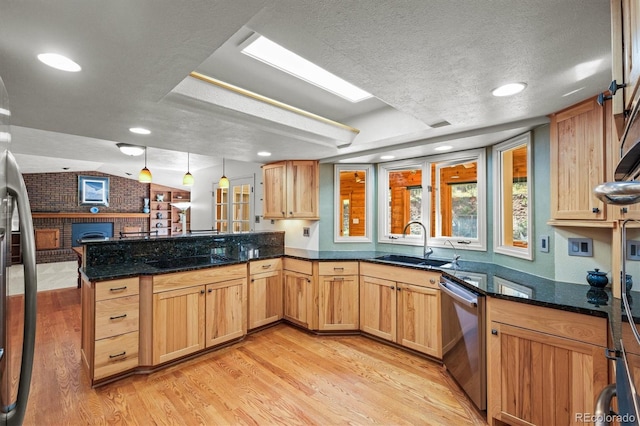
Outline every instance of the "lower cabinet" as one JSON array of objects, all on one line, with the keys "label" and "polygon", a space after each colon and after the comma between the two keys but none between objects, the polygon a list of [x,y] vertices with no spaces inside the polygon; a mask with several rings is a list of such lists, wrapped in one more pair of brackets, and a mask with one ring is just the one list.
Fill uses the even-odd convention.
[{"label": "lower cabinet", "polygon": [[138,278],[129,278],[96,282],[83,281],[81,293],[82,330],[81,337],[81,349],[83,362],[88,372],[92,384],[103,379],[126,372],[138,366],[139,340],[139,283]]},{"label": "lower cabinet", "polygon": [[437,358],[442,358],[441,308],[440,293],[438,286],[440,273],[374,264],[362,262],[360,268],[360,330]]},{"label": "lower cabinet", "polygon": [[289,321],[308,329],[314,329],[314,312],[317,312],[313,305],[317,306],[317,298],[313,297],[317,290],[317,286],[315,286],[313,271],[313,262],[303,260],[288,258],[284,258],[284,318]]},{"label": "lower cabinet", "polygon": [[253,261],[249,262],[249,272],[250,276],[249,283],[249,323],[248,328],[252,329],[279,321],[283,316],[283,290],[282,267],[282,259],[272,259]]},{"label": "lower cabinet", "polygon": [[319,315],[318,329],[325,331],[359,330],[359,284],[358,275],[359,271],[358,262],[319,262],[319,295],[318,299],[319,305],[318,311]]},{"label": "lower cabinet", "polygon": [[599,393],[608,383],[608,361],[604,354],[607,341],[607,319],[559,310],[489,298],[487,343],[488,381],[488,423],[494,425],[503,423],[521,425],[566,425],[581,424],[579,413],[595,413],[595,402]]},{"label": "lower cabinet", "polygon": [[150,339],[146,342],[152,346],[150,363],[155,366],[243,336],[247,329],[246,300],[246,264],[153,276],[152,317]]}]

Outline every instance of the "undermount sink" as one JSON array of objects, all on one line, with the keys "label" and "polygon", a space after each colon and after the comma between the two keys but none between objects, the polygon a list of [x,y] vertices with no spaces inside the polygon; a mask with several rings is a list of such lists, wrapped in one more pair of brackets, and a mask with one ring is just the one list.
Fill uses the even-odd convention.
[{"label": "undermount sink", "polygon": [[173,269],[197,266],[220,264],[232,260],[223,256],[217,256],[203,255],[201,256],[194,256],[170,258],[149,261],[145,262],[147,265],[162,269]]},{"label": "undermount sink", "polygon": [[413,265],[420,266],[442,267],[446,267],[451,262],[447,260],[431,259],[427,259],[416,257],[401,255],[389,254],[391,255],[386,255],[377,257],[374,259],[378,260],[396,263]]}]

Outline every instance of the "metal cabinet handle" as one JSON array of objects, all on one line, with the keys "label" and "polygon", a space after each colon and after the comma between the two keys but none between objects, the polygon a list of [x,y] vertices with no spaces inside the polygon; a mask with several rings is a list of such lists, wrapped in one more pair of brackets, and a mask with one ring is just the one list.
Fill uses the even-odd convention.
[{"label": "metal cabinet handle", "polygon": [[109,291],[115,292],[116,291],[122,291],[127,289],[127,286],[123,286],[123,287],[114,288],[110,288]]},{"label": "metal cabinet handle", "polygon": [[395,290],[395,287],[393,286],[391,286],[391,290]]},{"label": "metal cabinet handle", "polygon": [[498,330],[496,329],[492,329],[491,332],[492,335],[496,335],[497,337],[498,333]]},{"label": "metal cabinet handle", "polygon": [[127,317],[127,314],[124,314],[116,316],[111,316],[110,319],[111,320],[119,319]]},{"label": "metal cabinet handle", "polygon": [[344,271],[344,267],[334,267],[334,269],[333,267],[334,271]]},{"label": "metal cabinet handle", "polygon": [[431,278],[430,281],[431,284],[435,284],[436,282],[437,281],[433,278]]},{"label": "metal cabinet handle", "polygon": [[266,265],[262,265],[262,269],[267,269],[271,268],[272,265],[270,264]]},{"label": "metal cabinet handle", "polygon": [[333,281],[344,281],[344,277],[333,277]]},{"label": "metal cabinet handle", "polygon": [[592,207],[592,212],[597,214],[598,213],[600,212],[600,209],[596,207],[594,207],[593,209]]},{"label": "metal cabinet handle", "polygon": [[200,293],[200,294],[204,294],[205,292],[205,290],[201,290]]},{"label": "metal cabinet handle", "polygon": [[109,356],[110,359],[121,357],[126,355],[126,351],[122,351],[121,353],[110,355]]},{"label": "metal cabinet handle", "polygon": [[213,289],[208,289],[208,292],[211,293],[213,292]]}]

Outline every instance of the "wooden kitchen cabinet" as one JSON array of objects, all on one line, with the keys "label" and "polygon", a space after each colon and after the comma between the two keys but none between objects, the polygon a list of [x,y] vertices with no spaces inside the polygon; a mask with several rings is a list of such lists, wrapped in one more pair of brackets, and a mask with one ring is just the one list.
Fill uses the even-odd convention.
[{"label": "wooden kitchen cabinet", "polygon": [[56,249],[60,248],[60,230],[56,228],[51,229],[35,229],[35,238],[36,250],[49,250]]},{"label": "wooden kitchen cabinet", "polygon": [[319,262],[319,278],[318,282],[319,288],[319,330],[330,331],[359,330],[359,271],[358,262]]},{"label": "wooden kitchen cabinet", "polygon": [[289,258],[285,258],[283,263],[284,271],[284,311],[283,315],[285,319],[307,329],[318,328],[314,326],[314,312],[318,312],[314,307],[314,299],[317,307],[317,297],[313,297],[317,292],[313,272],[313,262],[302,260]]},{"label": "wooden kitchen cabinet", "polygon": [[581,424],[575,413],[595,413],[595,402],[599,393],[608,383],[608,361],[605,355],[607,340],[607,320],[602,318],[488,297],[487,361],[488,365],[488,422],[492,425],[503,424],[564,425]]},{"label": "wooden kitchen cabinet", "polygon": [[81,293],[82,330],[81,335],[81,350],[83,363],[87,369],[92,385],[98,381],[116,375],[125,373],[137,367],[139,363],[138,355],[139,351],[139,283],[138,278],[127,278],[114,280],[95,282],[83,281]]},{"label": "wooden kitchen cabinet", "polygon": [[151,330],[146,332],[144,338],[145,344],[152,347],[150,360],[144,359],[154,366],[243,336],[247,331],[246,300],[246,265],[241,264],[159,275],[153,277],[152,316]]},{"label": "wooden kitchen cabinet", "polygon": [[605,142],[607,138],[605,126],[605,108],[598,105],[595,98],[591,98],[551,115],[550,132],[551,214],[552,224],[554,220],[604,221],[606,217],[605,204],[593,195],[593,188],[605,181]]},{"label": "wooden kitchen cabinet", "polygon": [[408,268],[393,267],[363,262],[360,266],[360,330],[437,358],[442,358],[441,305],[439,285],[440,273],[432,271],[419,271]]},{"label": "wooden kitchen cabinet", "polygon": [[269,164],[263,166],[263,218],[268,219],[300,219],[319,220],[319,179],[318,162],[311,160],[292,160]]},{"label": "wooden kitchen cabinet", "polygon": [[205,293],[205,285],[199,285],[154,293],[153,298],[153,365],[157,365],[204,349]]},{"label": "wooden kitchen cabinet", "polygon": [[283,290],[282,267],[282,258],[255,261],[249,262],[249,272],[250,276],[249,283],[248,309],[249,323],[248,328],[252,329],[279,321],[283,316]]}]

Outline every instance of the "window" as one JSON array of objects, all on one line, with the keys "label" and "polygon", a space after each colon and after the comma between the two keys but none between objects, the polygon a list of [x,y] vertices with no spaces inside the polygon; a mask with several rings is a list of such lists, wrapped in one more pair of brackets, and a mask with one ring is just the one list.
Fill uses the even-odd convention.
[{"label": "window", "polygon": [[422,228],[418,225],[412,226],[406,231],[407,237],[400,240],[406,224],[414,220],[422,222],[424,205],[423,194],[424,160],[411,160],[379,164],[379,242],[386,242],[410,244],[422,244]]},{"label": "window", "polygon": [[334,204],[336,208],[334,224],[335,231],[334,242],[371,242],[372,209],[371,205],[373,198],[373,165],[335,165],[334,170]]},{"label": "window", "polygon": [[531,240],[532,230],[531,226],[532,222],[531,147],[531,134],[528,133],[495,146],[493,152],[495,168],[494,179],[496,191],[494,210],[494,252],[531,260],[533,256]]},{"label": "window", "polygon": [[484,149],[475,150],[379,165],[379,242],[419,245],[423,242],[423,227],[414,224],[408,228],[405,237],[402,236],[406,224],[411,221],[420,221],[427,230],[427,241],[430,246],[450,247],[449,244],[459,245],[469,249],[486,250],[486,157]]},{"label": "window", "polygon": [[448,241],[455,245],[461,245],[469,249],[486,250],[486,176],[485,157],[484,149],[432,157],[428,159],[430,187],[429,244],[433,246],[448,246]]},{"label": "window", "polygon": [[254,177],[246,178],[230,179],[229,188],[221,189],[215,183],[213,192],[214,218],[213,229],[222,233],[237,232],[248,232],[253,230],[251,226],[254,208],[254,196],[253,187]]}]

